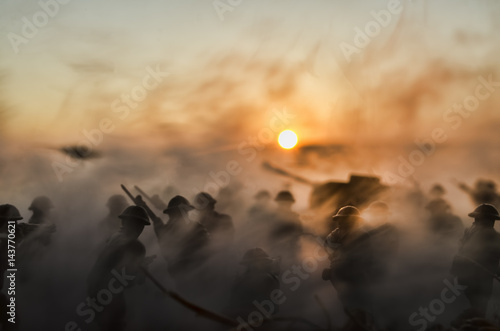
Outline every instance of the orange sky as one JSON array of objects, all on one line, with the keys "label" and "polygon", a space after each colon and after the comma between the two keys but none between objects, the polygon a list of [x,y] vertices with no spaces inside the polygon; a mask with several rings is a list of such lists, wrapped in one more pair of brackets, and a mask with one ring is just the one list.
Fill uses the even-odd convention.
[{"label": "orange sky", "polygon": [[[219,125],[232,133],[248,133],[260,129],[273,109],[286,107],[298,115],[295,126],[301,133],[303,141],[336,141],[350,139],[351,133],[373,135],[388,130],[387,139],[402,132],[401,122],[410,121],[427,125],[437,120],[435,115],[464,93],[478,74],[496,73],[499,27],[495,20],[499,14],[499,7],[492,2],[443,1],[438,3],[420,1],[404,2],[402,14],[392,16],[388,25],[348,63],[342,55],[340,43],[354,44],[356,26],[362,28],[373,19],[371,11],[387,10],[387,1],[364,1],[353,7],[340,1],[330,3],[294,1],[285,3],[243,2],[232,11],[225,12],[222,22],[211,3],[206,1],[188,1],[179,4],[173,1],[150,1],[143,5],[133,1],[106,2],[75,0],[60,6],[57,13],[28,42],[19,44],[17,55],[8,36],[13,34],[22,35],[23,17],[30,18],[42,9],[37,3],[19,4],[15,1],[3,1],[0,7],[5,16],[0,27],[5,37],[1,41],[0,65],[4,74],[2,82],[2,100],[9,119],[2,129],[8,136],[24,140],[36,135],[38,142],[64,141],[68,143],[80,139],[82,130],[96,129],[103,118],[110,118],[117,125],[114,134],[126,135],[168,130],[189,131],[190,135],[206,137]],[[124,122],[113,111],[113,101],[142,83],[148,74],[147,69],[157,67],[169,73],[131,112]],[[402,99],[422,99],[422,103],[410,105]],[[395,119],[388,128],[385,118],[387,114]],[[435,74],[439,70],[450,79]]]}]

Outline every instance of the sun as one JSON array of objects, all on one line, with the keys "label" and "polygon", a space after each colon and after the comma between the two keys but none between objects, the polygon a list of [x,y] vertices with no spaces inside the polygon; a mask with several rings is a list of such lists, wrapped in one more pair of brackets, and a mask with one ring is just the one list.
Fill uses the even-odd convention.
[{"label": "sun", "polygon": [[298,142],[298,138],[296,133],[290,130],[285,130],[279,134],[278,141],[280,146],[285,149],[290,149],[296,146],[297,142]]}]

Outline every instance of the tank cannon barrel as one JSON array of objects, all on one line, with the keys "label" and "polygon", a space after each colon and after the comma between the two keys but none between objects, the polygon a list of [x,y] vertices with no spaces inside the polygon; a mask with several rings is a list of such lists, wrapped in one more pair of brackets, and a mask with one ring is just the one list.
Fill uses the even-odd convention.
[{"label": "tank cannon barrel", "polygon": [[267,162],[263,162],[262,167],[267,170],[275,173],[292,179],[298,182],[309,185],[314,186],[318,185],[318,183],[315,183],[309,180],[299,176],[293,174],[287,171],[280,168],[274,166]]},{"label": "tank cannon barrel", "polygon": [[349,204],[361,207],[377,199],[378,195],[389,187],[380,182],[380,178],[375,176],[351,174],[348,182],[333,181],[329,181],[321,183],[314,182],[272,165],[265,161],[262,166],[267,170],[279,175],[292,179],[300,183],[312,186],[312,190],[309,203],[311,208],[319,208],[328,204],[329,209],[336,210],[341,207]]}]

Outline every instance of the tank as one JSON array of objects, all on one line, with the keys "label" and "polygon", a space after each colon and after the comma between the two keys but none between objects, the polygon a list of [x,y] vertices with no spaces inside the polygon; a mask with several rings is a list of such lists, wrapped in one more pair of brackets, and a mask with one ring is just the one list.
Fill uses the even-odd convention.
[{"label": "tank", "polygon": [[321,183],[317,183],[291,173],[287,171],[272,165],[265,161],[262,166],[267,170],[294,180],[298,182],[312,186],[312,191],[309,200],[309,205],[311,209],[327,209],[334,213],[343,206],[348,205],[352,205],[362,209],[372,202],[377,200],[383,192],[389,189],[389,186],[382,184],[379,177],[366,175],[354,174],[350,175],[349,181],[345,182],[337,181],[329,181]]}]

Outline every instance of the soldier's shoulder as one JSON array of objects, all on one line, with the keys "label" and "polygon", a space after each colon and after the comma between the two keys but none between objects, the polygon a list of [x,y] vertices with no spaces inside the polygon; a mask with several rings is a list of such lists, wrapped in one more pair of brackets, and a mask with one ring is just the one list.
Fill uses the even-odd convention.
[{"label": "soldier's shoulder", "polygon": [[37,228],[37,225],[30,223],[23,222],[21,223],[17,223],[16,227],[21,230],[32,230]]},{"label": "soldier's shoulder", "polygon": [[230,215],[222,213],[214,212],[214,214],[219,220],[228,221],[232,221],[232,217]]},{"label": "soldier's shoulder", "polygon": [[327,236],[326,239],[333,237],[333,236],[340,231],[338,230],[340,229],[336,228],[330,232]]},{"label": "soldier's shoulder", "polygon": [[196,221],[192,221],[192,224],[191,222],[192,227],[198,230],[205,229],[207,228],[200,222]]},{"label": "soldier's shoulder", "polygon": [[469,230],[472,236],[473,236],[482,241],[495,241],[499,240],[500,242],[500,233],[498,232],[493,228],[484,228],[479,231],[475,231]]},{"label": "soldier's shoulder", "polygon": [[120,250],[140,250],[144,249],[145,251],[145,247],[144,244],[137,239],[133,239],[127,238],[120,233],[117,233],[112,236],[109,240],[107,245],[109,249]]},{"label": "soldier's shoulder", "polygon": [[197,234],[209,235],[207,234],[209,233],[207,229],[202,223],[196,221],[194,222],[193,222],[191,226],[192,226],[192,230]]},{"label": "soldier's shoulder", "polygon": [[338,241],[338,236],[339,232],[340,232],[338,228],[332,231],[326,236],[325,241],[326,244],[334,243]]},{"label": "soldier's shoulder", "polygon": [[128,253],[142,255],[140,254],[145,254],[146,250],[146,249],[143,243],[136,239],[132,240],[130,240],[125,243],[124,243],[123,247],[127,252]]},{"label": "soldier's shoulder", "polygon": [[268,284],[273,284],[277,282],[279,283],[279,278],[273,274],[269,272],[260,272],[256,273],[250,273],[242,276],[242,282],[251,283],[255,283],[263,285],[267,283]]},{"label": "soldier's shoulder", "polygon": [[462,223],[462,219],[458,216],[454,214],[450,214],[448,217],[450,221],[453,221],[458,223],[458,222]]},{"label": "soldier's shoulder", "polygon": [[385,223],[385,224],[379,226],[372,229],[366,229],[367,235],[371,236],[371,237],[376,239],[377,238],[391,236],[398,236],[400,235],[400,231],[398,227],[394,225],[389,223]]},{"label": "soldier's shoulder", "polygon": [[500,233],[497,231],[493,229],[495,231],[493,231],[496,238],[496,239],[500,240]]}]

